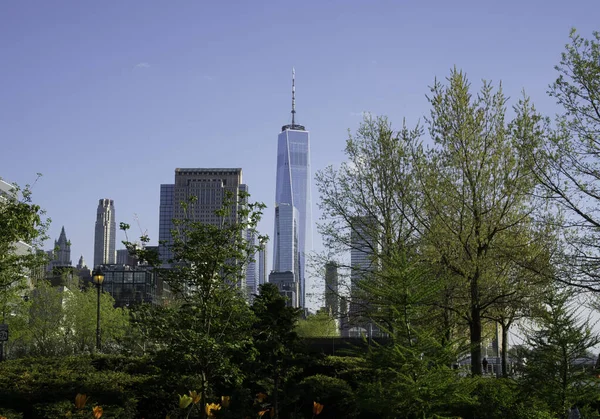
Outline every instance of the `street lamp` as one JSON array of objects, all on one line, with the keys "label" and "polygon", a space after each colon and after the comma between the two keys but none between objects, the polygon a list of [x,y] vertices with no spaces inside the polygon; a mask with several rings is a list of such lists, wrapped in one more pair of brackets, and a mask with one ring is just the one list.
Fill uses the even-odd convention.
[{"label": "street lamp", "polygon": [[92,278],[97,287],[97,316],[96,339],[96,349],[99,353],[101,349],[101,340],[100,319],[100,298],[101,286],[103,282],[104,278],[104,273],[99,269],[101,268],[96,268],[92,274]]}]

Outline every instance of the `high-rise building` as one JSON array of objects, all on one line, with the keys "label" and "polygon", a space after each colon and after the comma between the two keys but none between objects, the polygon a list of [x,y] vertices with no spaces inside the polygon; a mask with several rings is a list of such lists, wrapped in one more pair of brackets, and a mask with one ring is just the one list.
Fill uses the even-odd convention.
[{"label": "high-rise building", "polygon": [[58,240],[55,240],[54,245],[54,249],[48,252],[47,253],[49,257],[49,263],[47,266],[47,271],[51,272],[55,268],[67,267],[71,267],[72,263],[70,253],[71,253],[70,248],[71,244],[69,240],[67,239],[64,227],[63,225]]},{"label": "high-rise building", "polygon": [[[299,282],[299,303],[301,307],[305,307],[306,282],[305,273],[305,254],[312,246],[311,225],[312,221],[311,210],[310,173],[310,156],[309,133],[304,126],[295,123],[295,72],[292,71],[292,124],[284,125],[278,139],[276,179],[276,207],[273,261],[273,270],[277,272],[277,265],[285,260],[289,262],[291,253],[296,252],[299,263],[291,267],[294,276]],[[293,235],[281,236],[277,234],[285,231],[289,232],[297,229],[297,246]],[[287,206],[293,207],[296,211],[288,210],[281,210]],[[277,216],[277,208],[286,213],[284,218],[282,213]],[[282,223],[290,223],[286,226]]]},{"label": "high-rise building", "polygon": [[261,285],[267,283],[267,249],[265,244],[262,244],[259,251],[258,264],[258,284]]},{"label": "high-rise building", "polygon": [[169,260],[173,257],[172,251],[170,247],[172,243],[172,236],[171,232],[174,226],[173,224],[174,210],[174,184],[161,184],[160,189],[159,226],[159,245],[158,250],[160,259],[163,264],[167,264]]},{"label": "high-rise building", "polygon": [[[246,279],[247,295],[251,301],[253,295],[257,294],[258,288],[258,272],[259,264],[257,259],[258,255],[258,252],[255,252],[251,257],[246,268]],[[248,230],[247,235],[248,244],[254,248],[255,248],[257,241],[255,232]]]},{"label": "high-rise building", "polygon": [[378,232],[377,222],[372,216],[363,216],[361,217],[356,217],[352,220],[353,228],[351,235],[351,271],[350,275],[351,283],[351,295],[349,311],[349,317],[350,325],[349,336],[355,336],[366,335],[370,337],[378,336],[379,331],[368,315],[369,306],[364,294],[364,288],[360,287],[360,282],[370,279],[369,277],[376,268],[376,264],[374,258],[378,244],[377,238]]},{"label": "high-rise building", "polygon": [[[174,184],[161,184],[159,231],[159,241],[166,243],[159,245],[159,253],[162,263],[168,265],[168,260],[173,257],[170,248],[172,241],[172,236],[171,232],[174,228],[173,219],[185,219],[195,222],[218,225],[222,222],[222,218],[216,214],[217,210],[221,209],[225,201],[227,192],[231,193],[231,201],[240,204],[240,193],[248,190],[247,185],[242,183],[242,168],[176,168]],[[230,222],[237,222],[238,207],[234,204],[230,217],[225,221]],[[191,203],[184,208],[181,203]],[[245,287],[245,281],[240,286]],[[189,202],[193,198],[195,202]]]},{"label": "high-rise building", "polygon": [[340,303],[339,290],[338,267],[337,263],[331,261],[326,263],[325,268],[325,307],[329,315],[336,317],[340,316]]},{"label": "high-rise building", "polygon": [[95,229],[94,262],[94,267],[105,264],[116,264],[116,221],[115,216],[114,201],[109,199],[100,199],[97,211],[97,215]]}]

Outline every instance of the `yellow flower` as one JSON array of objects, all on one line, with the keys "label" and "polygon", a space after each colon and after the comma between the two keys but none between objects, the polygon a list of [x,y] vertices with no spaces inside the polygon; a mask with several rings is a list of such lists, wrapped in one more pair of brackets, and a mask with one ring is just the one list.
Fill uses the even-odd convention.
[{"label": "yellow flower", "polygon": [[209,418],[213,418],[215,417],[213,413],[211,412],[216,411],[217,411],[221,409],[221,407],[219,404],[211,403],[207,403],[205,407],[205,411],[207,415]]},{"label": "yellow flower", "polygon": [[221,399],[221,404],[224,408],[228,408],[230,403],[230,396],[222,396]]},{"label": "yellow flower", "polygon": [[319,415],[322,411],[324,407],[325,406],[315,401],[313,403],[313,414],[315,415]]},{"label": "yellow flower", "polygon": [[267,394],[261,392],[257,394],[257,398],[260,404],[261,403],[268,397]]},{"label": "yellow flower", "polygon": [[95,419],[99,419],[102,417],[103,413],[103,408],[100,406],[95,406],[93,409],[93,415]]},{"label": "yellow flower", "polygon": [[195,391],[190,391],[189,394],[192,399],[193,403],[196,404],[201,401],[201,395],[199,394]]},{"label": "yellow flower", "polygon": [[77,394],[75,398],[75,407],[78,409],[83,409],[85,406],[87,402],[87,396],[83,394]]},{"label": "yellow flower", "polygon": [[181,409],[185,409],[191,404],[193,400],[192,397],[191,397],[187,395],[181,395],[180,398],[179,402],[179,406]]},{"label": "yellow flower", "polygon": [[261,417],[266,413],[270,411],[268,410],[262,410],[264,411],[259,411],[258,413],[259,417]]}]

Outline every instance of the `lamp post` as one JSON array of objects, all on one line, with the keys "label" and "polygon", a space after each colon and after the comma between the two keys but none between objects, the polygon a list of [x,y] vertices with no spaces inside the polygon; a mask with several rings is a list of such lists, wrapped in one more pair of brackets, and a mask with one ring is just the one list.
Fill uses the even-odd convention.
[{"label": "lamp post", "polygon": [[103,282],[104,278],[104,273],[97,267],[92,274],[93,281],[97,287],[97,316],[96,339],[96,349],[99,353],[101,349],[101,341],[100,318],[100,300],[101,286]]}]

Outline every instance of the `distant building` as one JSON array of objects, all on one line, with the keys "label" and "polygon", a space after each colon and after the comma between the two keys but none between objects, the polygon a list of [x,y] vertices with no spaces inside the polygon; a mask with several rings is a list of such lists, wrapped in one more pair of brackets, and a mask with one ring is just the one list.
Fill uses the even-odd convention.
[{"label": "distant building", "polygon": [[124,265],[135,266],[139,263],[136,257],[131,255],[127,249],[118,249],[117,252],[116,259],[116,263],[119,265]]},{"label": "distant building", "polygon": [[328,314],[336,319],[340,314],[340,301],[338,285],[338,267],[337,263],[331,261],[326,263],[325,268],[325,308]]},{"label": "distant building", "polygon": [[267,250],[266,245],[262,244],[259,251],[258,260],[258,284],[261,285],[267,283]]},{"label": "distant building", "polygon": [[115,216],[114,201],[109,199],[100,199],[97,211],[95,230],[94,253],[94,267],[105,264],[116,264],[116,221]]},{"label": "distant building", "polygon": [[67,239],[65,231],[64,226],[63,226],[58,240],[55,240],[53,250],[47,252],[49,260],[47,267],[47,271],[52,272],[56,268],[72,267],[71,254],[71,249],[70,251],[71,244],[69,240]]},{"label": "distant building", "polygon": [[[305,254],[308,246],[312,246],[311,233],[311,223],[310,158],[309,133],[304,126],[295,123],[295,72],[292,71],[292,123],[283,126],[278,138],[276,177],[276,196],[275,234],[273,240],[273,270],[277,272],[292,272],[299,283],[299,307],[305,307],[306,281],[305,274]],[[290,257],[298,259],[298,263],[285,270],[277,266],[284,260],[288,261]],[[291,230],[295,232],[296,237],[289,234]]]},{"label": "distant building", "polygon": [[174,217],[174,206],[175,208],[174,194],[175,184],[162,184],[160,188],[159,227],[159,258],[163,264],[167,264],[170,259],[172,259],[173,255],[170,245],[173,243],[172,238],[172,231],[174,227],[173,221]]},{"label": "distant building", "polygon": [[286,298],[288,307],[299,307],[299,293],[300,295],[299,283],[296,279],[294,273],[289,271],[285,272],[278,272],[272,271],[269,276],[269,282],[277,286],[281,295]]},{"label": "distant building", "polygon": [[[259,263],[258,258],[258,252],[255,252],[251,257],[246,268],[246,280],[247,294],[249,299],[252,300],[253,295],[257,294],[258,290]],[[248,230],[247,235],[248,244],[254,247],[257,245],[257,241],[256,234]]]},{"label": "distant building", "polygon": [[377,268],[374,259],[378,244],[377,237],[378,233],[377,220],[372,217],[365,216],[363,217],[356,217],[352,220],[353,228],[351,235],[351,271],[350,275],[351,283],[351,295],[349,309],[349,329],[345,331],[347,336],[354,337],[364,335],[371,337],[379,336],[380,332],[374,322],[370,319],[368,314],[369,306],[368,302],[365,298],[364,291],[359,284],[362,281],[368,280],[371,274]]},{"label": "distant building", "polygon": [[83,255],[81,255],[77,265],[76,266],[76,271],[79,277],[82,281],[83,282],[91,282],[91,272],[89,268],[86,264],[84,260]]},{"label": "distant building", "polygon": [[[240,193],[247,192],[248,186],[242,183],[242,168],[176,168],[175,173],[175,184],[170,184],[161,185],[159,224],[159,241],[166,243],[159,245],[159,253],[163,265],[169,265],[168,261],[173,257],[170,247],[173,243],[171,231],[175,228],[173,221],[187,219],[191,221],[215,225],[220,225],[223,221],[221,216],[217,215],[216,211],[222,208],[228,191],[231,195],[231,200],[241,206]],[[234,206],[230,216],[224,221],[229,222],[237,222],[239,208]],[[246,279],[239,285],[242,289],[246,289]],[[181,203],[189,203],[186,208],[182,207]],[[190,202],[193,197],[195,202]]]},{"label": "distant building", "polygon": [[161,304],[164,299],[168,297],[168,287],[165,287],[162,280],[158,277],[152,268],[141,266],[113,265],[102,265],[101,268],[105,276],[102,285],[103,291],[108,292],[115,300],[115,306],[127,306],[138,303],[143,303]]}]

